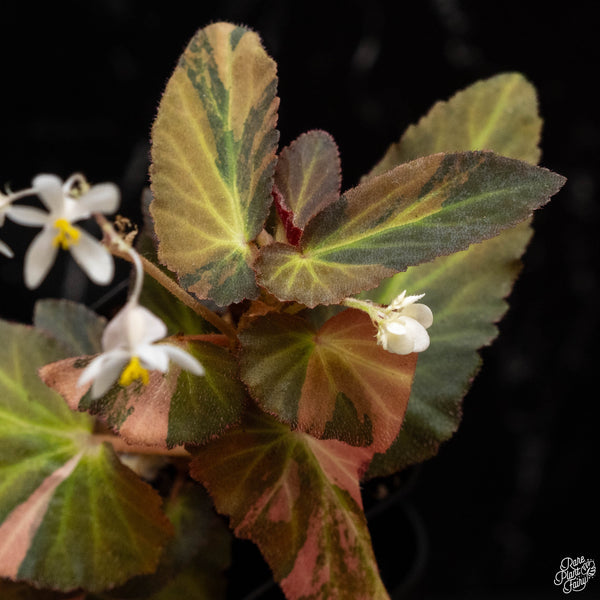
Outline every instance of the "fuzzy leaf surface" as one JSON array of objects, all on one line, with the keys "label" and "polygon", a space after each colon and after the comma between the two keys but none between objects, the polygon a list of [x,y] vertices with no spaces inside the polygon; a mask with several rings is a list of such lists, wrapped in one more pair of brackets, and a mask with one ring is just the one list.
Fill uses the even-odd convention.
[{"label": "fuzzy leaf surface", "polygon": [[149,310],[164,322],[170,335],[184,334],[189,335],[204,334],[215,331],[212,326],[190,308],[174,296],[153,278],[145,277],[139,303]]},{"label": "fuzzy leaf surface", "polygon": [[346,193],[311,219],[304,231],[300,249],[280,243],[265,246],[256,264],[261,284],[281,300],[294,300],[310,307],[320,304],[338,303],[345,297],[377,286],[383,279],[414,265],[467,248],[470,244],[490,238],[530,216],[533,210],[546,202],[564,184],[564,178],[547,170],[488,152],[457,152],[419,158],[366,181]]},{"label": "fuzzy leaf surface", "polygon": [[257,286],[252,268],[253,250],[249,244],[261,231],[271,204],[271,189],[278,133],[275,128],[278,100],[276,96],[276,64],[265,52],[257,35],[250,30],[225,23],[215,23],[201,30],[193,37],[168,83],[152,131],[152,155],[151,176],[154,199],[150,208],[159,242],[158,257],[171,271],[176,272],[183,286],[199,298],[210,298],[222,306],[257,296]]},{"label": "fuzzy leaf surface", "polygon": [[198,377],[171,363],[167,372],[150,371],[148,385],[136,381],[124,389],[117,381],[105,395],[98,399],[92,399],[89,389],[91,385],[79,387],[77,383],[83,369],[92,360],[93,356],[83,356],[61,360],[43,367],[39,372],[44,381],[63,396],[71,408],[102,417],[110,427],[130,443],[171,448],[185,443],[201,444],[239,421],[245,396],[245,390],[236,376],[237,365],[233,357],[224,349],[211,343],[198,341],[189,344],[174,338],[168,342],[178,345],[198,359],[205,369],[205,375]]},{"label": "fuzzy leaf surface", "polygon": [[419,157],[437,153],[474,150],[491,150],[501,155],[537,164],[540,157],[539,143],[542,124],[538,111],[538,103],[535,88],[518,72],[500,74],[477,82],[455,94],[450,100],[437,102],[417,124],[409,126],[398,143],[392,144],[380,162],[371,171],[367,177],[373,177]]},{"label": "fuzzy leaf surface", "polygon": [[101,351],[101,340],[102,332],[106,324],[106,320],[92,311],[82,304],[66,300],[44,299],[36,302],[33,320],[34,326],[46,332],[56,340],[60,342],[69,353],[75,355],[96,353]]},{"label": "fuzzy leaf surface", "polygon": [[278,213],[282,221],[290,243],[297,243],[296,237],[300,236],[309,219],[329,204],[338,199],[341,185],[341,167],[339,153],[336,143],[328,133],[317,129],[303,134],[280,152],[275,171],[274,183],[278,193],[276,197]]},{"label": "fuzzy leaf surface", "polygon": [[156,566],[163,546],[170,532],[169,524],[160,509],[161,501],[157,493],[121,464],[110,446],[96,444],[91,435],[93,424],[88,416],[71,412],[59,395],[44,385],[37,375],[37,369],[45,363],[65,356],[61,345],[32,328],[0,322],[0,440],[0,576],[33,583],[37,586],[66,591],[81,587],[97,591],[118,584],[137,574],[151,572]]},{"label": "fuzzy leaf surface", "polygon": [[257,319],[240,336],[242,347],[240,359],[241,377],[263,409],[285,422],[320,439],[337,439],[355,446],[370,446],[375,450],[381,452],[388,448],[400,430],[405,412],[417,359],[417,354],[402,356],[385,351],[375,341],[376,330],[368,316],[362,311],[349,309],[331,318],[318,330],[313,329],[309,323],[301,318],[283,314],[269,315]]},{"label": "fuzzy leaf surface", "polygon": [[342,600],[385,600],[389,598],[380,579],[362,506],[358,479],[372,454],[368,448],[352,447],[336,440],[318,440],[307,434],[289,429],[286,425],[263,413],[248,411],[242,427],[228,431],[224,436],[196,452],[191,469],[192,476],[204,484],[212,496],[218,511],[229,516],[231,526],[237,536],[254,541],[261,550],[288,599],[325,600],[333,597]]},{"label": "fuzzy leaf surface", "polygon": [[[431,347],[420,356],[403,427],[389,451],[376,455],[369,469],[368,476],[388,475],[437,454],[440,443],[450,438],[458,427],[461,417],[461,402],[480,365],[478,349],[491,343],[498,333],[496,325],[507,309],[506,299],[521,268],[520,259],[531,237],[532,231],[528,221],[466,250],[413,267],[383,282],[381,286],[365,295],[378,302],[387,303],[406,288],[412,293],[426,293],[424,302],[433,309],[435,323],[430,329]],[[537,112],[537,99],[534,87],[518,73],[508,73],[478,82],[459,92],[448,101],[437,103],[419,123],[410,127],[398,143],[390,148],[383,159],[370,173],[370,177],[397,164],[438,150],[451,151],[490,148],[499,154],[533,163],[539,159],[539,141],[542,122]]]},{"label": "fuzzy leaf surface", "polygon": [[[519,260],[532,234],[527,224],[521,224],[497,237],[459,253],[408,270],[395,276],[394,287],[427,293],[423,300],[433,311],[434,323],[428,331],[431,340],[429,348],[420,355],[409,402],[402,428],[388,452],[376,455],[368,473],[369,477],[390,474],[435,455],[441,442],[449,439],[457,429],[461,418],[461,403],[480,365],[478,349],[491,343],[498,333],[496,324],[508,308],[504,298],[508,295],[521,267]],[[389,296],[377,295],[382,300],[396,296],[395,289]]]},{"label": "fuzzy leaf surface", "polygon": [[[145,277],[140,297],[140,303],[163,321],[167,327],[169,336],[184,333],[188,335],[203,334],[214,331],[214,328],[152,277]],[[135,241],[135,247],[139,254],[155,265],[172,280],[176,280],[176,276],[159,262],[156,248],[158,243],[155,232],[154,222],[150,213],[150,204],[152,200],[152,193],[147,187],[142,195],[142,208],[143,226]]]},{"label": "fuzzy leaf surface", "polygon": [[165,512],[174,527],[174,535],[165,548],[156,572],[151,575],[135,577],[122,586],[99,595],[87,596],[85,600],[120,600],[124,598],[131,600],[217,600],[226,598],[226,583],[223,572],[229,566],[231,558],[231,534],[224,523],[215,512],[208,494],[202,487],[192,482],[186,482],[173,497],[169,497],[165,505]]}]

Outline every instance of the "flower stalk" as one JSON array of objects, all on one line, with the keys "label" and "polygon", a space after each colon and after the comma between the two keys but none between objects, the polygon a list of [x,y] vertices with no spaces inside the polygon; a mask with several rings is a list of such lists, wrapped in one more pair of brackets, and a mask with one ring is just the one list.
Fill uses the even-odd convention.
[{"label": "flower stalk", "polygon": [[182,446],[169,449],[160,447],[140,444],[130,444],[125,440],[119,436],[108,434],[93,434],[91,438],[94,443],[101,443],[106,442],[112,445],[115,451],[119,453],[135,454],[154,455],[189,458],[191,456],[187,450]]},{"label": "flower stalk", "polygon": [[[96,219],[106,237],[106,244],[110,252],[115,256],[131,262],[139,260],[140,268],[155,280],[188,307],[228,337],[232,346],[237,344],[237,334],[235,330],[228,322],[205,306],[197,301],[159,268],[144,257],[136,253],[134,259],[131,252],[131,248],[115,230],[112,224],[103,215],[96,215]],[[136,282],[141,282],[143,278],[137,277]],[[140,288],[137,293],[139,298]]]}]

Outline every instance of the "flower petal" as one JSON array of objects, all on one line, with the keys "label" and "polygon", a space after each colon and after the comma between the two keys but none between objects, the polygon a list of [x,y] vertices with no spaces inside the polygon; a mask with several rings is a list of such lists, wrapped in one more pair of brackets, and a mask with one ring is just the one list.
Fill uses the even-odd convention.
[{"label": "flower petal", "polygon": [[47,174],[42,174],[34,177],[32,184],[35,191],[39,196],[42,201],[51,213],[56,214],[60,217],[62,215],[64,204],[64,193],[62,187],[63,183],[61,179],[55,175]]},{"label": "flower petal", "polygon": [[205,374],[205,370],[201,363],[194,357],[186,351],[179,347],[169,344],[161,344],[157,346],[163,349],[168,356],[170,360],[174,362],[184,369],[198,376],[201,376]]},{"label": "flower petal", "polygon": [[24,265],[24,276],[26,286],[30,289],[37,288],[47,275],[55,260],[58,248],[52,243],[55,236],[52,228],[45,228],[34,238],[25,254]]},{"label": "flower petal", "polygon": [[85,368],[82,372],[78,380],[77,385],[82,386],[91,381],[97,378],[100,373],[104,370],[106,365],[117,360],[121,362],[129,359],[128,354],[124,351],[117,350],[119,351],[107,352],[97,355]]},{"label": "flower petal", "polygon": [[50,222],[50,217],[49,213],[35,207],[23,206],[10,206],[6,212],[6,215],[13,221],[21,225],[39,227],[43,226]]},{"label": "flower petal", "polygon": [[149,344],[163,338],[167,335],[167,328],[164,322],[150,311],[140,305],[136,305],[133,309],[132,320],[136,327],[135,335],[136,339],[136,344]]},{"label": "flower petal", "polygon": [[120,198],[119,188],[114,183],[103,183],[92,186],[89,191],[79,198],[78,203],[84,213],[102,213],[106,214],[115,212],[119,206]]},{"label": "flower petal", "polygon": [[68,247],[77,263],[93,282],[102,285],[106,285],[112,280],[114,273],[114,265],[113,258],[105,247],[95,238],[82,229],[76,228],[79,232],[80,236],[76,243]]},{"label": "flower petal", "polygon": [[0,240],[0,253],[1,253],[10,258],[12,258],[14,255],[12,251],[9,246]]},{"label": "flower petal", "polygon": [[406,335],[411,338],[413,345],[412,352],[421,352],[427,349],[430,343],[430,338],[424,326],[416,320],[409,317],[403,317],[405,320],[406,331],[407,331]]},{"label": "flower petal", "polygon": [[147,309],[135,303],[128,302],[115,316],[108,324],[103,333],[102,340],[102,347],[105,352],[117,348],[125,348],[133,355],[137,355],[137,348],[141,345],[147,344],[165,337],[167,333],[167,327],[162,321]]},{"label": "flower petal", "polygon": [[101,369],[96,376],[93,381],[91,392],[92,398],[96,399],[104,395],[115,383],[126,366],[129,360],[129,356],[125,353],[114,353],[104,362]]},{"label": "flower petal", "polygon": [[428,328],[432,325],[433,321],[433,314],[431,310],[427,305],[423,304],[412,304],[405,307],[402,312],[402,315],[409,317],[415,320],[420,323],[423,327]]},{"label": "flower petal", "polygon": [[168,370],[169,362],[169,355],[163,350],[164,346],[157,346],[149,344],[144,344],[136,347],[136,355],[138,356],[143,367],[149,370],[157,370],[164,373]]},{"label": "flower petal", "polygon": [[381,324],[377,338],[378,342],[385,350],[402,355],[409,354],[413,352],[422,352],[428,348],[430,341],[429,336],[424,326],[414,319],[403,315],[389,320]]},{"label": "flower petal", "polygon": [[385,343],[383,345],[384,349],[390,352],[403,355],[412,353],[414,348],[414,342],[405,325],[405,319],[401,317],[384,325],[384,334],[383,338]]},{"label": "flower petal", "polygon": [[130,309],[130,305],[126,304],[123,308],[117,312],[115,316],[111,319],[103,331],[101,343],[104,352],[109,352],[119,348],[128,348],[126,332],[126,324],[127,316],[126,312]]}]

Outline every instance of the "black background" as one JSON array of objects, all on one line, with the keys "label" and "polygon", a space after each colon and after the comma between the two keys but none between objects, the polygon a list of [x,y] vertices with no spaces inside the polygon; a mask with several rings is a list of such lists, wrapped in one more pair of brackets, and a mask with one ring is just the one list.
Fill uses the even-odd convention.
[{"label": "black background", "polygon": [[[84,172],[92,182],[115,181],[123,191],[122,213],[139,220],[138,198],[146,181],[149,131],[164,87],[178,57],[196,29],[216,20],[228,20],[255,28],[279,66],[281,148],[307,129],[329,130],[340,146],[345,188],[353,186],[409,124],[419,119],[437,99],[444,99],[478,79],[509,70],[520,70],[538,87],[541,112],[545,120],[542,164],[568,177],[568,184],[535,219],[536,235],[528,253],[497,343],[483,352],[485,366],[464,403],[464,420],[454,439],[443,446],[438,457],[402,477],[403,497],[376,513],[379,482],[365,486],[365,504],[369,508],[377,554],[390,590],[404,581],[406,597],[434,599],[465,598],[561,598],[552,580],[564,555],[600,559],[598,528],[598,393],[596,384],[598,327],[599,121],[597,117],[598,23],[593,2],[541,3],[511,0],[495,3],[472,0],[425,0],[421,2],[228,0],[219,2],[105,0],[96,2],[3,3],[0,13],[0,183],[16,190],[28,186],[34,174]],[[35,231],[7,223],[0,233],[18,256],[11,261],[0,256],[0,317],[29,322],[36,298],[68,296],[105,310],[104,289],[89,285],[67,261],[61,261],[36,293],[24,290],[20,259]],[[236,542],[230,599],[280,597],[272,588],[251,594],[269,574],[251,543]],[[595,577],[580,597],[600,597],[600,576]],[[128,269],[119,267],[115,283],[124,280]],[[382,482],[395,489],[397,480]]]}]

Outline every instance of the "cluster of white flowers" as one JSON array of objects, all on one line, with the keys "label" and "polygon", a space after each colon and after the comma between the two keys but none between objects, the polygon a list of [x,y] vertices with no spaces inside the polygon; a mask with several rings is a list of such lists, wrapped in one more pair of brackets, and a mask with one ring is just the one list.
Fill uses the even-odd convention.
[{"label": "cluster of white flowers", "polygon": [[430,339],[427,330],[433,323],[433,314],[429,307],[424,304],[416,303],[426,294],[407,296],[405,290],[391,302],[388,307],[383,307],[376,311],[375,321],[378,328],[377,335],[377,343],[386,350],[401,355],[424,351],[429,347]]},{"label": "cluster of white flowers", "polygon": [[[112,255],[102,243],[74,223],[90,218],[94,213],[109,214],[117,210],[120,200],[119,190],[115,184],[107,183],[90,186],[82,175],[74,174],[64,182],[55,175],[43,174],[35,177],[30,188],[14,193],[0,194],[0,228],[7,217],[18,224],[42,228],[30,245],[24,258],[24,277],[27,287],[31,289],[38,287],[48,274],[56,258],[59,249],[68,250],[76,262],[93,282],[104,285],[113,280],[114,266]],[[123,388],[138,380],[144,385],[149,382],[149,370],[167,371],[170,360],[199,377],[205,373],[202,365],[186,351],[170,344],[154,344],[168,334],[164,322],[138,303],[143,281],[143,268],[139,257],[133,249],[127,248],[135,267],[136,275],[134,289],[126,304],[105,328],[102,339],[102,353],[93,359],[83,372],[78,382],[81,387],[92,382],[91,394],[95,399],[104,395],[117,380]],[[14,204],[17,200],[34,195],[38,196],[48,211],[34,207]],[[0,253],[12,259],[13,253],[9,246],[0,240]]]},{"label": "cluster of white flowers", "polygon": [[[120,200],[119,190],[113,183],[106,183],[90,186],[82,175],[76,173],[64,182],[58,176],[45,174],[35,177],[31,188],[16,193],[0,194],[0,228],[7,217],[21,225],[41,227],[42,231],[34,238],[25,255],[24,279],[30,290],[40,285],[52,267],[59,249],[68,250],[82,269],[97,284],[107,284],[113,279],[114,267],[112,256],[104,245],[74,223],[90,218],[95,213],[109,214],[115,212]],[[150,369],[166,373],[170,360],[197,376],[205,374],[202,365],[192,356],[181,348],[167,343],[156,344],[167,335],[166,325],[157,317],[138,303],[143,280],[143,270],[140,258],[134,250],[127,247],[136,271],[134,290],[126,304],[105,328],[102,339],[102,353],[92,360],[79,378],[78,385],[83,386],[92,382],[91,393],[94,398],[102,397],[117,381],[125,388],[135,381],[148,384]],[[405,290],[386,307],[354,299],[347,299],[346,304],[367,311],[377,327],[377,343],[390,352],[403,355],[426,350],[430,342],[427,330],[434,321],[430,307],[417,302],[425,295],[407,296]],[[37,194],[48,212],[34,207],[13,204],[18,199]],[[12,250],[0,240],[0,253],[12,258]]]}]

